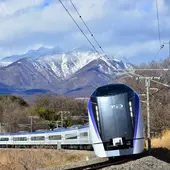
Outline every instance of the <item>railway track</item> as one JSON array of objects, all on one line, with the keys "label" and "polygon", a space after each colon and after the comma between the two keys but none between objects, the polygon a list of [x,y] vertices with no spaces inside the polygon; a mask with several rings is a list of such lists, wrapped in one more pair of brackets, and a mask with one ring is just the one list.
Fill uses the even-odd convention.
[{"label": "railway track", "polygon": [[139,159],[144,156],[142,155],[134,156],[133,154],[132,156],[128,157],[130,156],[115,157],[115,159],[114,157],[112,161],[108,161],[92,164],[83,166],[79,167],[78,167],[67,169],[65,170],[95,170],[108,167],[114,165],[118,165],[128,162],[138,159]]}]

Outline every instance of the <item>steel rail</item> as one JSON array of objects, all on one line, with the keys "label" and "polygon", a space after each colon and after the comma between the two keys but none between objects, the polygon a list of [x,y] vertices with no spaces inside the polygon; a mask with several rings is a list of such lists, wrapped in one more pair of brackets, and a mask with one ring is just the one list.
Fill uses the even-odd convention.
[{"label": "steel rail", "polygon": [[145,156],[146,156],[146,152],[143,153],[138,155],[126,156],[122,156],[113,158],[113,159],[111,162],[110,160],[108,161],[98,163],[82,166],[73,168],[69,168],[65,170],[90,170],[88,169],[93,170],[95,170],[108,167],[115,165],[119,165],[122,164],[135,160],[139,159]]}]

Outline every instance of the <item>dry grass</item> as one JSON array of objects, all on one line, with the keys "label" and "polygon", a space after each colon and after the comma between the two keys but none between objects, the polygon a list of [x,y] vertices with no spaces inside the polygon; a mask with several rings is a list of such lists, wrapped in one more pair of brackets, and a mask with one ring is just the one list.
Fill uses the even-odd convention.
[{"label": "dry grass", "polygon": [[160,138],[156,138],[152,139],[152,147],[155,148],[165,148],[170,149],[170,131],[165,131],[161,137]]},{"label": "dry grass", "polygon": [[[152,156],[158,159],[168,163],[170,164],[170,130],[163,132],[161,137],[153,138],[151,141],[151,148],[152,146],[151,154]],[[147,140],[145,141],[146,145],[145,149],[148,150],[148,142]]]},{"label": "dry grass", "polygon": [[169,163],[170,163],[170,129],[169,131],[165,131],[162,135],[161,137],[156,138],[152,139],[151,143],[152,145],[152,156],[156,157],[156,158],[166,162]]},{"label": "dry grass", "polygon": [[85,160],[86,156],[90,156],[89,157],[93,156],[91,152],[83,151],[76,151],[62,150],[60,151],[52,149],[0,149],[0,164],[1,170],[34,170],[40,168],[53,167],[53,166],[69,164],[69,163],[83,161]]}]

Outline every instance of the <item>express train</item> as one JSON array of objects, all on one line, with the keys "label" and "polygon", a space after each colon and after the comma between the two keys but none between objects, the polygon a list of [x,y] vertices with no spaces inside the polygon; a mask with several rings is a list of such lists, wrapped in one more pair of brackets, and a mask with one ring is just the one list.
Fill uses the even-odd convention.
[{"label": "express train", "polygon": [[128,86],[124,84],[112,84],[104,86],[98,88],[92,93],[88,102],[88,106],[89,126],[90,137],[94,150],[95,154],[100,157],[110,157],[126,155],[138,154],[143,152],[145,144],[144,139],[144,127],[139,96],[133,89]]},{"label": "express train", "polygon": [[84,125],[82,126],[77,126],[66,128],[60,128],[50,131],[51,130],[43,131],[29,132],[9,133],[1,133],[0,136],[0,147],[6,147],[10,148],[17,147],[24,147],[28,148],[33,147],[50,147],[64,149],[82,149],[84,150],[91,149],[91,145],[89,137],[89,127],[88,125]]},{"label": "express train", "polygon": [[14,134],[8,133],[0,133],[0,147],[18,147],[53,146],[54,148],[73,149],[91,149],[92,145],[96,155],[100,157],[106,157],[111,158],[117,156],[136,154],[141,153],[144,149],[144,128],[139,97],[135,91],[127,85],[123,84],[112,84],[100,87],[99,87],[93,92],[89,99],[88,104],[88,109],[89,125],[76,126],[67,128],[56,129],[52,131],[29,132],[15,133]]}]

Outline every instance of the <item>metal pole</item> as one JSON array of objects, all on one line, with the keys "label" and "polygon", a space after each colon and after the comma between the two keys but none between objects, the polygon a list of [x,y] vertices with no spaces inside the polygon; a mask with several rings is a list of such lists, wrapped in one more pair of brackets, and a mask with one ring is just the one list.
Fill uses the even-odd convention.
[{"label": "metal pole", "polygon": [[63,111],[61,111],[61,126],[63,129]]},{"label": "metal pole", "polygon": [[32,122],[33,124],[32,120],[32,116],[30,116],[31,120],[30,118],[31,122],[30,121],[31,126],[31,133],[32,131]]},{"label": "metal pole", "polygon": [[150,83],[150,79],[148,78],[145,79],[146,82],[145,82],[147,94],[147,126],[148,130],[147,128],[148,143],[148,149],[149,155],[151,152],[151,145],[150,130],[150,110],[149,106],[150,108],[149,97],[149,93]]},{"label": "metal pole", "polygon": [[[150,155],[151,153],[151,142],[150,127],[150,107],[149,109],[150,105],[149,92],[151,90],[150,87],[150,82],[152,81],[158,83],[157,81],[154,81],[154,79],[160,79],[160,77],[144,77],[143,76],[135,78],[138,80],[139,79],[143,79],[145,80],[145,84],[147,95],[147,129],[148,127],[147,131],[148,145],[148,151]],[[157,88],[153,88],[154,90]]]},{"label": "metal pole", "polygon": [[170,41],[166,41],[168,42],[163,42],[163,44],[169,44],[169,58],[170,56]]},{"label": "metal pole", "polygon": [[169,58],[170,56],[170,40],[169,42]]}]

